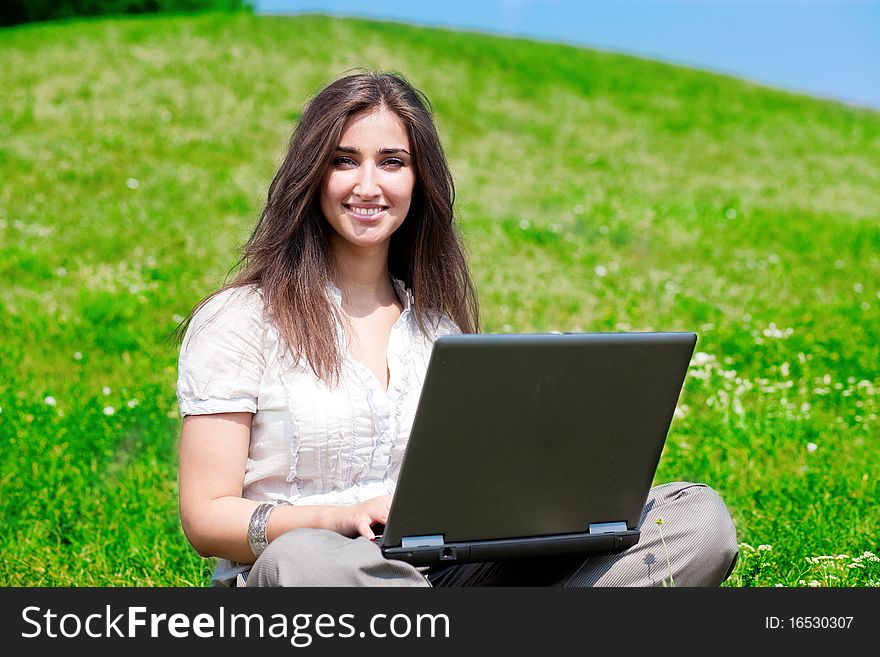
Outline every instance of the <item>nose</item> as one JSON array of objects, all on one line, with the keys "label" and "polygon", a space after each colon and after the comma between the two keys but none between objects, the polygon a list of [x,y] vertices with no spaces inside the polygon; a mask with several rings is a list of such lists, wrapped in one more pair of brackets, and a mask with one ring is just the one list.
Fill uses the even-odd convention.
[{"label": "nose", "polygon": [[353,190],[355,194],[366,200],[376,197],[379,193],[378,176],[378,171],[373,163],[365,162],[358,169],[358,177],[355,186]]}]

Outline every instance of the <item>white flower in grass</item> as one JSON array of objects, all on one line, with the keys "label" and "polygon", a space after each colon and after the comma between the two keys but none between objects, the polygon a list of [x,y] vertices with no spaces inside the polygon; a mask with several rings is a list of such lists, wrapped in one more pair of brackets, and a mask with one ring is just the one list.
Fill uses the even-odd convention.
[{"label": "white flower in grass", "polygon": [[819,581],[815,580],[811,580],[808,584],[809,587],[820,587],[821,585]]},{"label": "white flower in grass", "polygon": [[102,393],[106,396],[110,395],[112,391],[112,389],[110,387],[106,386],[102,388]]},{"label": "white flower in grass", "polygon": [[775,323],[771,322],[768,327],[762,331],[762,332],[765,337],[777,339],[785,339],[791,336],[794,332],[792,328],[786,328],[784,329],[777,327]]},{"label": "white flower in grass", "polygon": [[808,452],[813,453],[817,451],[818,447],[816,443],[812,442],[808,442],[806,446]]},{"label": "white flower in grass", "polygon": [[115,408],[111,406],[108,406],[103,408],[103,414],[109,416],[111,416],[115,414]]},{"label": "white flower in grass", "polygon": [[608,270],[605,266],[601,265],[597,265],[594,270],[594,272],[597,276],[601,277],[605,277],[607,275],[608,271]]},{"label": "white flower in grass", "polygon": [[73,358],[76,360],[81,360],[83,356],[81,352],[78,351],[73,354]]},{"label": "white flower in grass", "polygon": [[766,544],[763,544],[758,546],[757,550],[760,551],[771,551],[772,547],[771,546]]},{"label": "white flower in grass", "polygon": [[137,399],[132,399],[127,402],[127,407],[131,409],[131,408],[135,408],[138,404],[139,403]]},{"label": "white flower in grass", "polygon": [[139,180],[135,178],[128,178],[126,181],[126,185],[128,188],[133,190],[138,188],[140,184]]},{"label": "white flower in grass", "polygon": [[51,406],[56,406],[57,402],[55,398],[52,396],[48,396],[44,399],[44,403]]},{"label": "white flower in grass", "polygon": [[530,222],[526,219],[522,219],[519,223],[519,227],[523,230],[527,230],[530,226]]}]

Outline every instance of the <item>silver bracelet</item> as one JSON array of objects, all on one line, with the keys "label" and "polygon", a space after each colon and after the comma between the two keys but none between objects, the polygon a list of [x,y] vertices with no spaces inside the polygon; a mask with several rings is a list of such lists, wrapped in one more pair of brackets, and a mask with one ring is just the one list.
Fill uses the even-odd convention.
[{"label": "silver bracelet", "polygon": [[286,504],[287,502],[273,502],[262,503],[255,509],[250,518],[248,529],[248,541],[252,552],[257,559],[266,548],[268,544],[267,530],[269,517],[272,511],[280,504]]}]

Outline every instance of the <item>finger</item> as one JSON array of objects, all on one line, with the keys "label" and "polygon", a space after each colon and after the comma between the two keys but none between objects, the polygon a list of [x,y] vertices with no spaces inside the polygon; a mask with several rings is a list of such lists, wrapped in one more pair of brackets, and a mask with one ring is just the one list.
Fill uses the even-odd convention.
[{"label": "finger", "polygon": [[358,531],[360,535],[370,540],[375,539],[375,535],[370,526],[370,521],[363,521],[358,524]]}]

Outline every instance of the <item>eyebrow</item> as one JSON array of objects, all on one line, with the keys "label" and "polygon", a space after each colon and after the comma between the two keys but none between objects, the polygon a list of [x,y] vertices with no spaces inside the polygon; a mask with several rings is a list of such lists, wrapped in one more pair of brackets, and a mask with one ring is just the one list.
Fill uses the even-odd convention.
[{"label": "eyebrow", "polygon": [[[381,155],[388,154],[395,154],[404,153],[407,155],[411,155],[406,149],[395,147],[385,147],[377,151],[377,154]],[[337,152],[361,155],[360,149],[350,146],[343,146],[341,145],[336,148]]]}]

